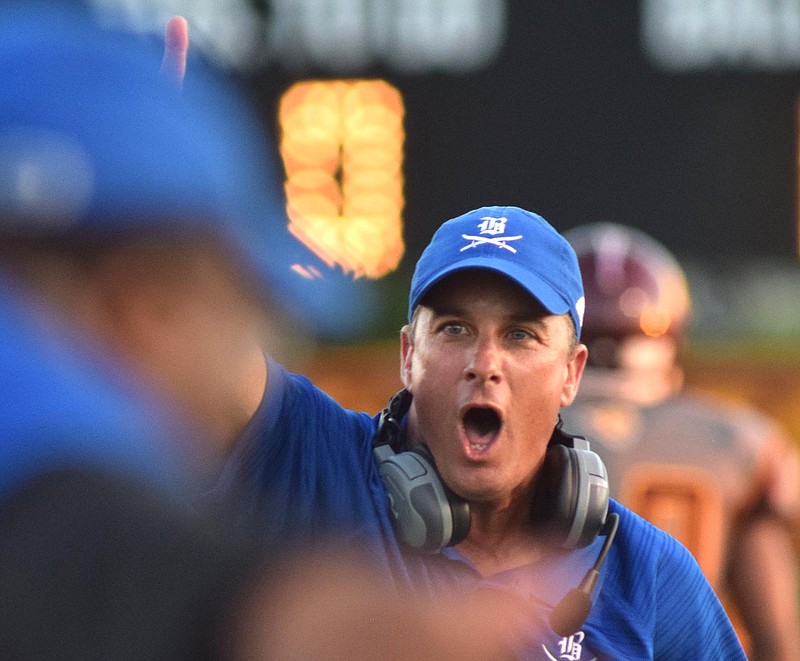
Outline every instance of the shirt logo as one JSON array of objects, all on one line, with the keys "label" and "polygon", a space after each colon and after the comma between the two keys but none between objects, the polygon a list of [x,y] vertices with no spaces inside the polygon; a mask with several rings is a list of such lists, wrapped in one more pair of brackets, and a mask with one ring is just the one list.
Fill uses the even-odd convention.
[{"label": "shirt logo", "polygon": [[[561,638],[558,644],[558,655],[556,656],[552,653],[543,645],[542,646],[548,658],[552,661],[580,661],[582,658],[583,646],[582,644],[585,637],[585,633],[580,631],[570,636]],[[595,661],[596,657],[592,657],[591,661]]]},{"label": "shirt logo", "polygon": [[518,251],[507,242],[516,241],[522,238],[522,235],[512,236],[494,237],[505,233],[505,229],[507,218],[501,217],[483,216],[478,226],[480,236],[464,234],[461,236],[470,243],[462,247],[460,251],[462,252],[468,249],[485,244],[491,244],[496,246],[501,249],[506,249],[513,253]]}]

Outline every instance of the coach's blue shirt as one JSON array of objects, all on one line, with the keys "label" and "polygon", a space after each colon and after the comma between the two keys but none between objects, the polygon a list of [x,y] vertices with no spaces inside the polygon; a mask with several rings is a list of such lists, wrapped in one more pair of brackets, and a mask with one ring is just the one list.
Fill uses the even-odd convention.
[{"label": "coach's blue shirt", "polygon": [[498,586],[527,598],[539,614],[519,658],[567,661],[615,660],[630,661],[649,659],[682,661],[746,659],[725,612],[691,555],[675,540],[612,500],[609,510],[620,515],[619,530],[603,568],[588,619],[576,634],[562,638],[548,627],[550,611],[567,592],[576,587],[596,558],[604,538],[581,550],[555,552],[533,564],[483,578],[453,547],[433,556],[404,549],[393,533],[387,498],[371,453],[377,418],[344,409],[304,377],[291,374],[271,360],[268,386],[262,406],[219,482],[221,490],[238,492],[270,541],[341,537],[360,544],[400,585],[435,594],[447,590],[467,591],[482,585]]}]

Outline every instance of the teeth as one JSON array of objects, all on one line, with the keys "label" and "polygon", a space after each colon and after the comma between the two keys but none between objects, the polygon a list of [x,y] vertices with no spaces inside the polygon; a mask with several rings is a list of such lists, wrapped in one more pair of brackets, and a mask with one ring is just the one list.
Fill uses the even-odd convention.
[{"label": "teeth", "polygon": [[471,449],[475,451],[481,451],[485,450],[488,445],[489,444],[484,444],[470,443],[470,449]]}]

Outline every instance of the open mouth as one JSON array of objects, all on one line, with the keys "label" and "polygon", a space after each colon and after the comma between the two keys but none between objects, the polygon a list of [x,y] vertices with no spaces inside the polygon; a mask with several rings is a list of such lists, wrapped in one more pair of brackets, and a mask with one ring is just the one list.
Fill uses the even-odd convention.
[{"label": "open mouth", "polygon": [[496,411],[487,407],[476,407],[468,410],[463,417],[463,425],[470,449],[476,452],[484,451],[492,442],[495,438],[501,426],[501,421],[500,417]]}]

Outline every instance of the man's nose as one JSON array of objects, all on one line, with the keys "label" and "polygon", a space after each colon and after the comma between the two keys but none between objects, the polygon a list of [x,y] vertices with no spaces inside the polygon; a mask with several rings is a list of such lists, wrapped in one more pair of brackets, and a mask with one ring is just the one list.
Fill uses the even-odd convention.
[{"label": "man's nose", "polygon": [[489,337],[482,337],[477,339],[473,346],[464,374],[468,381],[492,382],[499,383],[502,377],[501,365],[502,361],[502,350],[495,338]]}]

